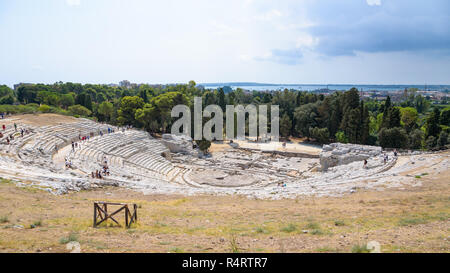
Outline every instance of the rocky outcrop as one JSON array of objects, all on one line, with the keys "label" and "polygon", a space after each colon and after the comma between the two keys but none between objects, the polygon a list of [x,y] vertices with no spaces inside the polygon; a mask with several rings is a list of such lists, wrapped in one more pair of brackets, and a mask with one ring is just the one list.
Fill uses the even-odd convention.
[{"label": "rocky outcrop", "polygon": [[345,165],[357,161],[361,161],[366,160],[372,157],[378,157],[382,152],[382,147],[364,145],[348,144],[337,143],[333,143],[329,145],[324,145],[321,153],[320,154],[320,162],[322,171],[326,171],[328,168],[341,165]]},{"label": "rocky outcrop", "polygon": [[194,152],[193,147],[193,143],[192,138],[188,136],[182,135],[164,134],[162,137],[162,143],[173,153],[191,154]]}]

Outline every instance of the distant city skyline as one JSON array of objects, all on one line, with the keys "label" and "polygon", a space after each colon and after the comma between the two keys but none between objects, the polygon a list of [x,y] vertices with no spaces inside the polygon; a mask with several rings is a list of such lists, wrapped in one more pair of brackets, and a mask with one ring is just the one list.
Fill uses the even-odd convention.
[{"label": "distant city skyline", "polygon": [[0,8],[0,84],[37,83],[51,84],[59,81],[79,83],[105,84],[116,83],[126,79],[134,83],[153,83],[157,84],[186,83],[190,80],[202,83],[246,82],[285,84],[404,85],[450,85],[450,0],[415,1],[407,0],[350,0],[346,1],[324,0],[288,0],[284,1],[248,0],[210,1],[202,0],[184,1],[180,0],[158,1],[130,0],[1,0]]}]

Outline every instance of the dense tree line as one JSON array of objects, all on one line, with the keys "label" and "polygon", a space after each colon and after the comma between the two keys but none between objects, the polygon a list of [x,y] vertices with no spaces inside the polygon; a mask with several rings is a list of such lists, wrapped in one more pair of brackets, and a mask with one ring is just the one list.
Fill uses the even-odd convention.
[{"label": "dense tree line", "polygon": [[171,116],[171,108],[179,104],[188,105],[192,110],[194,97],[202,97],[203,107],[216,103],[225,111],[226,105],[248,104],[263,105],[280,105],[280,133],[282,137],[302,137],[321,143],[337,142],[379,145],[383,147],[417,149],[431,149],[442,148],[449,144],[450,108],[431,107],[430,100],[416,93],[416,90],[406,90],[402,100],[393,103],[389,96],[385,101],[361,100],[358,90],[353,88],[345,92],[338,92],[325,96],[320,94],[290,90],[271,92],[247,92],[241,89],[220,88],[216,90],[205,89],[192,81],[187,84],[169,85],[135,85],[124,87],[102,85],[67,83],[59,82],[51,85],[37,84],[23,84],[13,90],[4,85],[0,86],[0,112],[21,113],[38,112],[49,112],[86,117],[119,125],[132,125],[146,130],[152,133],[168,133],[174,120]]}]

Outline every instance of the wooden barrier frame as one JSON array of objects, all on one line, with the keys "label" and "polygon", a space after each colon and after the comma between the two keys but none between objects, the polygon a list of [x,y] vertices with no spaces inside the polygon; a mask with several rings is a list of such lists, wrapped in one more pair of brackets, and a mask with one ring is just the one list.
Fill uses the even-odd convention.
[{"label": "wooden barrier frame", "polygon": [[[130,228],[132,223],[137,223],[137,205],[135,204],[116,203],[102,202],[98,202],[94,202],[94,210],[93,227],[95,228],[102,223],[110,219],[120,226],[121,226],[117,220],[112,217],[117,214],[123,210],[125,211],[125,227]],[[120,208],[109,214],[108,213],[108,206],[121,206]],[[129,205],[133,207],[133,213],[130,212]],[[100,221],[98,221],[99,219],[100,217]]]}]

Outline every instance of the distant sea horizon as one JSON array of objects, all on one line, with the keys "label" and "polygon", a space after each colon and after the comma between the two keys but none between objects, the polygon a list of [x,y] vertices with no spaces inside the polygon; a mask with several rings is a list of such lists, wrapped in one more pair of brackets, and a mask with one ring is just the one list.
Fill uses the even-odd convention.
[{"label": "distant sea horizon", "polygon": [[223,83],[200,83],[199,85],[203,86],[208,89],[215,89],[227,86],[233,89],[241,88],[245,90],[256,91],[275,91],[287,89],[291,89],[301,91],[313,91],[322,90],[341,91],[348,90],[354,87],[361,91],[394,91],[403,90],[406,88],[416,88],[420,90],[435,91],[450,91],[450,85],[415,85],[401,84],[397,85],[375,84],[281,84],[265,83],[243,82],[227,82]]}]

